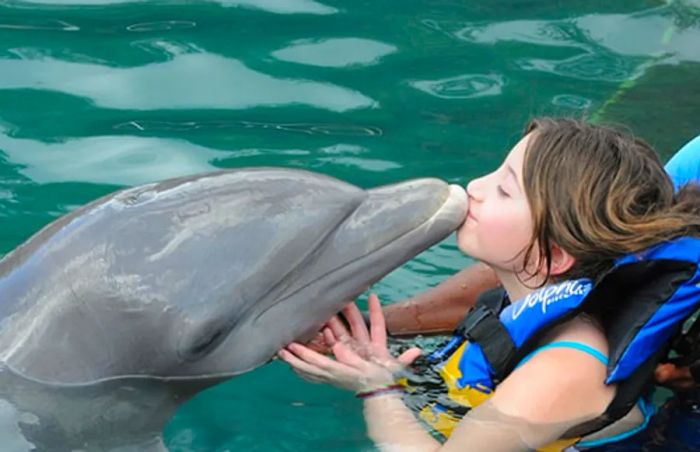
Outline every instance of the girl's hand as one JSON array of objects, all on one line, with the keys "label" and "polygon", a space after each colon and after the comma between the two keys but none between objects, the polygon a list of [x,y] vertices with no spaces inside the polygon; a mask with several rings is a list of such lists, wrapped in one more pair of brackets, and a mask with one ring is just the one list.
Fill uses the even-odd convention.
[{"label": "girl's hand", "polygon": [[310,381],[327,383],[357,392],[369,391],[394,384],[394,373],[398,371],[415,360],[422,352],[417,348],[409,349],[396,359],[392,357],[387,348],[385,323],[378,297],[374,293],[369,297],[370,328],[369,332],[360,312],[354,302],[344,308],[343,313],[350,327],[350,332],[337,316],[331,319],[323,331],[325,342],[329,345],[336,359],[332,359],[316,352],[300,344],[292,343],[278,353],[279,357],[291,365],[298,374]]}]

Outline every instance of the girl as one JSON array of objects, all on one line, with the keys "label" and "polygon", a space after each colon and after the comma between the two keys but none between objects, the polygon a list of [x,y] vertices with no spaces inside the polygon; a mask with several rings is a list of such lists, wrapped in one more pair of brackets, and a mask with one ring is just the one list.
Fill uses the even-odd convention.
[{"label": "girl", "polygon": [[[700,220],[696,202],[690,197],[681,203],[674,196],[674,188],[655,152],[644,142],[614,130],[569,119],[542,119],[532,121],[498,170],[468,184],[469,210],[466,220],[457,232],[458,248],[492,268],[511,300],[521,300],[540,288],[580,277],[598,282],[613,268],[618,258],[679,237],[700,235]],[[601,417],[616,396],[616,384],[606,384],[609,345],[599,312],[584,312],[549,330],[538,343],[542,346],[499,382],[487,403],[470,410],[442,445],[420,426],[404,403],[394,375],[420,355],[420,349],[411,349],[394,359],[387,350],[384,321],[378,299],[371,295],[369,302],[371,327],[368,331],[354,303],[344,310],[351,332],[335,317],[324,331],[326,342],[332,345],[335,361],[298,344],[291,344],[278,355],[305,378],[352,390],[365,399],[365,416],[370,437],[381,447],[423,451],[444,450],[512,450],[538,448],[558,439],[567,431]],[[625,419],[626,426],[643,424],[645,417],[633,409]]]}]

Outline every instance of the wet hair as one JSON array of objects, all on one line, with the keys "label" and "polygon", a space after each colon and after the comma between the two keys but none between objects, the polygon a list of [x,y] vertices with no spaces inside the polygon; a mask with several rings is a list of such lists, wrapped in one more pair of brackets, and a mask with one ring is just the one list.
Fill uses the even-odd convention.
[{"label": "wet hair", "polygon": [[539,270],[544,269],[549,281],[552,261],[551,245],[556,244],[575,258],[575,264],[565,274],[557,275],[555,279],[569,279],[587,277],[596,280],[612,267],[615,259],[625,254],[638,252],[658,243],[682,236],[700,236],[700,188],[696,185],[687,185],[676,196],[673,184],[657,154],[646,142],[616,129],[567,118],[539,118],[530,122],[525,129],[525,135],[532,133],[526,151],[523,172],[523,181],[533,218],[533,236],[524,251],[524,262],[529,262],[535,250],[540,258],[534,267]]}]

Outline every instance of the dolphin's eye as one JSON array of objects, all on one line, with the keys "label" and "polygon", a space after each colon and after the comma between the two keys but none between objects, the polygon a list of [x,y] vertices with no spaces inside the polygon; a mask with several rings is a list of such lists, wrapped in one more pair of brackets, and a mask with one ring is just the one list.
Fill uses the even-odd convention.
[{"label": "dolphin's eye", "polygon": [[214,346],[218,344],[220,340],[223,336],[223,330],[218,330],[213,334],[202,336],[200,340],[194,343],[194,344],[190,350],[190,355],[193,357],[197,357],[210,351]]},{"label": "dolphin's eye", "polygon": [[137,205],[150,200],[154,198],[154,192],[148,187],[140,189],[133,189],[128,191],[120,196],[116,196],[115,199],[119,199],[125,204],[131,206]]}]

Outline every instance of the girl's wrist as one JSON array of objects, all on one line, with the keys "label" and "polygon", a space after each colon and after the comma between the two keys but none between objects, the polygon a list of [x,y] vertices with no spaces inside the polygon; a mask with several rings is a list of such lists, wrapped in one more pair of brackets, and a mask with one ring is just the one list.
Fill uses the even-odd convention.
[{"label": "girl's wrist", "polygon": [[380,396],[400,394],[404,392],[404,386],[398,383],[392,383],[380,387],[368,390],[364,390],[356,392],[355,396],[359,398],[364,400]]}]

